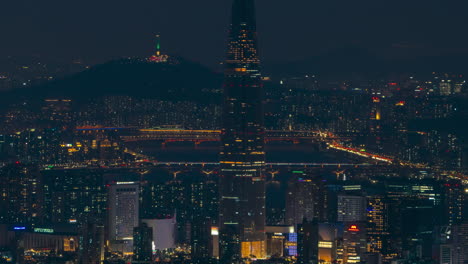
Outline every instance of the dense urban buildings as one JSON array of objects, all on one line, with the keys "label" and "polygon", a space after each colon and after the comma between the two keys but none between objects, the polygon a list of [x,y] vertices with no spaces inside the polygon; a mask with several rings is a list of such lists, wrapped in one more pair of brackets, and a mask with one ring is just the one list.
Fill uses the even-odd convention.
[{"label": "dense urban buildings", "polygon": [[[277,45],[293,41],[298,29],[284,26],[294,21],[286,11],[290,4],[282,4],[284,18],[275,16],[274,24],[262,10],[259,26],[262,41],[257,42],[256,7],[263,4],[252,0],[232,0],[223,73],[166,51],[173,35],[148,33],[147,41],[131,40],[148,49],[137,56],[124,56],[96,65],[84,63],[82,59],[56,63],[39,56],[0,58],[0,263],[37,264],[93,264],[154,263],[229,264],[233,263],[282,264],[468,264],[468,104],[467,69],[453,59],[437,65],[452,65],[448,68],[431,66],[427,57],[416,68],[404,54],[404,64],[393,58],[398,70],[373,59],[370,64],[368,54],[352,49],[353,56],[332,52],[314,60],[313,65],[290,62],[276,66],[259,54],[260,49],[270,55],[273,44],[264,30],[274,26]],[[204,32],[195,31],[199,42],[191,45],[205,45],[202,35],[210,30],[204,26]],[[279,58],[294,51],[283,48],[272,53]],[[390,43],[393,48],[411,49],[411,45]],[[368,64],[377,70],[362,70],[362,64]],[[324,41],[314,37],[314,43]]]}]

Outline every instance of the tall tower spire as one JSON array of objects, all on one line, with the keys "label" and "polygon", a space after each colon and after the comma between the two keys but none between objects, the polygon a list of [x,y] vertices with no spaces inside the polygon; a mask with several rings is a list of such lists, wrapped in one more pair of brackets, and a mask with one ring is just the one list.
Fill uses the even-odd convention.
[{"label": "tall tower spire", "polygon": [[158,33],[156,36],[155,34],[156,40],[156,53],[147,59],[149,61],[155,63],[165,63],[168,61],[169,57],[170,56],[161,53],[161,47],[160,36]]},{"label": "tall tower spire", "polygon": [[244,258],[264,258],[266,253],[265,236],[265,184],[263,171],[265,162],[263,116],[263,91],[260,72],[260,63],[258,52],[254,0],[234,0],[232,8],[232,21],[230,26],[225,67],[223,123],[222,137],[220,188],[220,251],[221,263],[241,263]]},{"label": "tall tower spire", "polygon": [[160,36],[158,33],[156,36],[156,55],[159,56],[161,55],[161,50],[160,52],[161,48],[160,41]]}]

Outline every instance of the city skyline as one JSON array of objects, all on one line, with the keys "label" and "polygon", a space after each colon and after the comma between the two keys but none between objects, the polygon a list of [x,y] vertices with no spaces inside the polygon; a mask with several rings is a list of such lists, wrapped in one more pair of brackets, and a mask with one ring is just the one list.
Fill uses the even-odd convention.
[{"label": "city skyline", "polygon": [[[57,0],[42,3],[22,0],[6,3],[7,15],[1,18],[17,24],[3,30],[7,40],[0,51],[0,264],[393,264],[468,264],[468,92],[465,37],[453,38],[466,21],[462,7],[433,1],[349,2],[342,0],[319,2],[300,0],[290,3],[262,0],[139,2],[64,3]],[[5,58],[2,53],[25,50],[25,36],[31,38],[31,51]],[[88,54],[70,61],[65,57],[78,51]],[[51,52],[44,57],[31,55],[35,50]],[[21,15],[7,8],[22,7]],[[60,53],[62,62],[52,60]]]}]

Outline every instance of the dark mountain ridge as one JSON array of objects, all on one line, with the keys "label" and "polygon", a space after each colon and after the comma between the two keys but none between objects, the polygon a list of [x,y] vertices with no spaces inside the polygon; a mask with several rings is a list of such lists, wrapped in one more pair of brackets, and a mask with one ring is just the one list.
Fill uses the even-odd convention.
[{"label": "dark mountain ridge", "polygon": [[213,99],[213,92],[222,88],[222,75],[214,72],[204,66],[181,59],[174,59],[167,63],[154,63],[141,59],[122,59],[95,66],[85,71],[34,87],[18,89],[3,93],[2,99],[5,103],[25,99],[66,98],[79,101],[102,96],[119,95],[147,98],[155,98],[163,100],[188,100],[205,102]]}]

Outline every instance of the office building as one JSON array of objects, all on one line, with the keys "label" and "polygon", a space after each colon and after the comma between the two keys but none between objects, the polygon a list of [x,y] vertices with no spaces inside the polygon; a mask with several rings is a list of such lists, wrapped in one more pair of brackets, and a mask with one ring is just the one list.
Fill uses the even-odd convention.
[{"label": "office building", "polygon": [[153,249],[153,233],[152,228],[147,225],[146,223],[142,223],[137,227],[134,228],[133,241],[134,250],[133,253],[133,259],[132,264],[147,264],[151,263],[152,259],[153,252],[152,247]]},{"label": "office building", "polygon": [[298,237],[297,246],[297,264],[314,264],[318,263],[319,245],[319,232],[318,225],[316,222],[304,220],[301,224],[298,225],[297,232]]},{"label": "office building", "polygon": [[211,258],[212,246],[211,230],[212,226],[212,220],[208,217],[198,216],[200,217],[194,217],[191,224],[191,257],[193,263],[202,263],[207,261]]},{"label": "office building", "polygon": [[366,221],[366,215],[367,217],[366,210],[367,205],[366,202],[366,198],[362,196],[350,195],[342,194],[338,196],[338,214],[337,218],[339,222],[361,222]]},{"label": "office building", "polygon": [[81,263],[94,264],[102,264],[104,261],[104,257],[105,249],[104,251],[105,237],[105,231],[104,225],[89,223],[82,226],[79,241],[80,248],[79,257]]},{"label": "office building", "polygon": [[367,196],[368,207],[367,208],[367,233],[369,245],[369,252],[377,252],[381,253],[386,252],[389,234],[388,229],[388,203],[384,195],[380,195]]},{"label": "office building", "polygon": [[135,182],[117,182],[110,185],[108,192],[109,193],[108,204],[109,209],[108,214],[108,238],[110,242],[112,250],[126,254],[131,254],[133,251],[133,234],[134,228],[138,226],[139,222],[139,183]]},{"label": "office building", "polygon": [[364,256],[367,251],[367,247],[366,230],[365,224],[361,223],[350,223],[345,225],[343,237],[343,257],[344,263],[359,263],[363,260]]},{"label": "office building", "polygon": [[340,261],[337,256],[338,248],[338,242],[342,237],[342,231],[343,227],[342,224],[333,223],[320,223],[318,233],[319,231],[318,252],[318,258],[321,262],[326,263],[335,263]]},{"label": "office building", "polygon": [[287,194],[286,192],[285,224],[296,226],[301,223],[305,219],[311,222],[313,219],[324,220],[325,216],[325,210],[327,207],[327,201],[326,203],[327,194],[320,179],[312,177],[300,171],[297,171],[288,183]]}]

